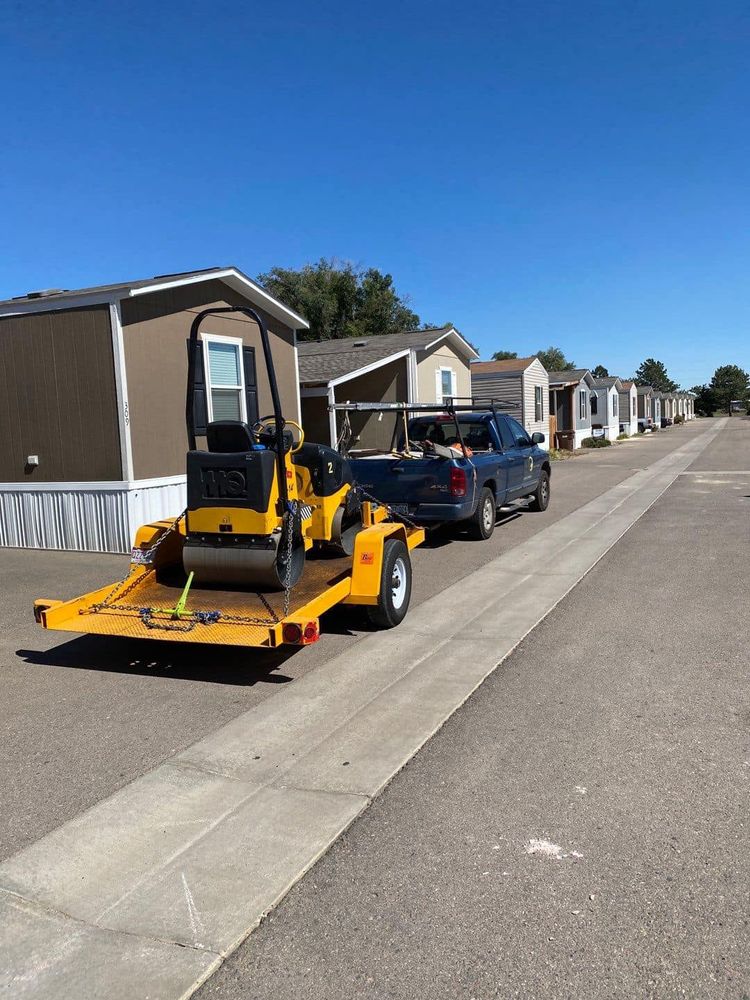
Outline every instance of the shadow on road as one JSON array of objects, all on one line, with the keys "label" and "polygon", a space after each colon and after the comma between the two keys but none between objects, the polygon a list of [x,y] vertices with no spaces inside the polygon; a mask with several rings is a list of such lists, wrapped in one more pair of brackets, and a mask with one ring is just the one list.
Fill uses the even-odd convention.
[{"label": "shadow on road", "polygon": [[177,679],[247,686],[259,683],[282,684],[290,682],[293,678],[274,672],[299,651],[296,647],[267,650],[228,646],[219,646],[202,643],[180,644],[160,641],[120,639],[87,634],[47,650],[19,649],[15,654],[28,664],[139,675],[164,676]]}]

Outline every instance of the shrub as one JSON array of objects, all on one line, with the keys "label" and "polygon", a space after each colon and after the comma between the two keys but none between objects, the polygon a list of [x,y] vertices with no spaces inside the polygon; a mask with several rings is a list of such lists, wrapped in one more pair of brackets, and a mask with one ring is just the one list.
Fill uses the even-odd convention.
[{"label": "shrub", "polygon": [[611,446],[611,441],[604,437],[599,438],[589,437],[580,442],[583,448],[598,448]]},{"label": "shrub", "polygon": [[630,435],[624,432],[618,435],[617,438],[618,441],[630,439]]},{"label": "shrub", "polygon": [[684,421],[684,416],[680,414],[675,415],[675,416],[673,421],[675,425],[682,424]]}]

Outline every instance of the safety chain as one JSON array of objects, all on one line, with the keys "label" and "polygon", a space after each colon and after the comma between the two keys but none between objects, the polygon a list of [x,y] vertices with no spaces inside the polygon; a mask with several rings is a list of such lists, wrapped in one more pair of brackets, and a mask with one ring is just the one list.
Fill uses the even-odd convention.
[{"label": "safety chain", "polygon": [[286,568],[284,584],[283,613],[284,618],[288,618],[290,607],[291,582],[292,566],[291,561],[293,545],[293,537],[295,517],[296,517],[298,506],[298,501],[290,501],[284,515],[287,526],[286,551]]},{"label": "safety chain", "polygon": [[398,519],[402,521],[409,526],[416,528],[420,527],[415,521],[406,515],[396,511],[387,503],[380,500],[371,494],[358,484],[354,487],[358,494],[366,500],[377,503],[378,505],[383,506],[391,517]]},{"label": "safety chain", "polygon": [[[159,537],[152,547],[142,551],[142,572],[136,574],[123,590],[119,589],[128,581],[130,574],[116,584],[102,601],[79,610],[79,614],[97,613],[105,611],[137,613],[146,627],[156,630],[183,632],[191,632],[197,624],[211,625],[219,621],[236,624],[245,624],[259,626],[272,626],[278,624],[280,619],[262,592],[257,594],[267,611],[270,618],[226,614],[217,610],[184,612],[191,620],[182,625],[161,623],[155,620],[155,616],[169,614],[165,610],[112,602],[116,593],[121,598],[126,597],[143,579],[145,575],[153,572],[153,557],[168,535],[175,531],[188,510],[184,510]],[[285,617],[288,612],[288,588],[285,597]],[[290,576],[288,571],[287,582]]]},{"label": "safety chain", "polygon": [[[144,567],[144,572],[135,576],[128,586],[120,593],[119,597],[124,597],[140,582],[146,574],[153,571],[153,556],[169,534],[176,530],[177,526],[187,513],[187,508],[177,516],[169,527],[162,533],[154,544],[148,550],[143,550],[141,566]],[[112,606],[110,602],[114,596],[127,581],[130,573],[124,579],[116,583],[104,600],[88,607],[79,610],[79,614],[95,613]]]}]

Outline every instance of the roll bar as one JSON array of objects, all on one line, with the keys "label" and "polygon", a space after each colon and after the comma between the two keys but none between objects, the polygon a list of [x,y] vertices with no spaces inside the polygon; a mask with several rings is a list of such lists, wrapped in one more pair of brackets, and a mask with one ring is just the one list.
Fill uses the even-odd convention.
[{"label": "roll bar", "polygon": [[198,348],[198,336],[202,322],[207,316],[231,313],[242,313],[258,325],[270,389],[275,426],[277,474],[279,494],[285,510],[288,504],[288,494],[284,456],[284,441],[283,432],[285,421],[282,412],[273,359],[266,325],[260,314],[251,307],[244,306],[208,307],[197,314],[191,325],[189,339],[186,414],[187,433],[190,450],[196,450],[194,402],[196,363],[196,352]]}]

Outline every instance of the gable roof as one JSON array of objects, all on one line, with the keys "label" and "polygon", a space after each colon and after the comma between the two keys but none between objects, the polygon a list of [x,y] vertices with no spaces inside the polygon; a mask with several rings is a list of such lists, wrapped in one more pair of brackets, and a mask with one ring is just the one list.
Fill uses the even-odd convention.
[{"label": "gable roof", "polygon": [[213,280],[221,280],[236,291],[255,302],[271,315],[295,329],[307,329],[310,325],[305,319],[286,306],[236,267],[226,266],[164,275],[72,290],[57,289],[35,292],[0,301],[0,315],[14,315],[111,302],[172,288]]},{"label": "gable roof", "polygon": [[[594,380],[588,369],[572,369],[564,371],[548,373],[550,386],[566,386],[573,385],[585,380],[593,385]],[[585,379],[588,374],[589,379]]]},{"label": "gable roof", "polygon": [[446,340],[461,354],[468,358],[476,357],[476,350],[452,327],[443,327],[385,335],[377,335],[368,337],[299,342],[298,351],[300,384],[327,384],[339,380],[343,381],[407,355],[413,350],[426,350]]},{"label": "gable roof", "polygon": [[522,372],[526,370],[533,362],[539,359],[535,356],[525,358],[511,359],[492,361],[477,361],[472,363],[471,368],[471,372],[472,376],[476,374],[513,373]]},{"label": "gable roof", "polygon": [[637,391],[639,395],[644,395],[653,394],[655,391],[652,386],[638,386]]},{"label": "gable roof", "polygon": [[615,377],[609,376],[610,377],[596,378],[593,379],[595,389],[596,388],[605,388],[607,389],[616,388],[618,392],[621,391],[622,383],[619,377]]},{"label": "gable roof", "polygon": [[623,390],[628,391],[634,387],[635,383],[630,380],[623,380],[622,383]]}]

